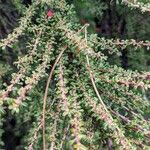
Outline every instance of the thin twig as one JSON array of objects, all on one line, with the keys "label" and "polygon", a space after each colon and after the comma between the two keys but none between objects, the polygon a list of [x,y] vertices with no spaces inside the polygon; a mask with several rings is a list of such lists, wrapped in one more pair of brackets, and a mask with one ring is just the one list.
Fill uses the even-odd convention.
[{"label": "thin twig", "polygon": [[33,150],[33,145],[36,140],[37,140],[37,136],[38,132],[41,128],[42,126],[42,122],[40,121],[37,128],[36,129],[34,133],[33,139],[31,143],[28,147],[28,150]]},{"label": "thin twig", "polygon": [[[150,131],[149,131],[145,129],[141,126],[137,124],[138,125],[134,125],[136,126],[131,129],[134,129],[136,131],[140,131],[141,132],[148,138],[150,138]],[[111,109],[110,110],[111,112],[118,117],[121,118],[121,119],[129,124],[130,123],[132,123],[132,120],[131,120],[117,112]]]},{"label": "thin twig", "polygon": [[68,131],[70,127],[70,123],[66,128],[65,126],[64,132],[64,136],[63,134],[62,140],[60,146],[60,150],[62,150],[63,146],[64,143],[67,136]]},{"label": "thin twig", "polygon": [[52,140],[50,150],[54,150],[55,144],[55,137],[57,124],[58,119],[55,119],[53,132],[52,135]]},{"label": "thin twig", "polygon": [[[95,84],[93,76],[90,69],[89,70],[90,78],[94,89],[98,98],[101,102],[101,103],[103,106],[105,110],[105,111],[109,113],[109,112],[106,107],[99,93]],[[88,43],[87,40],[87,26],[85,26],[85,37],[86,45]],[[89,68],[90,68],[90,64],[88,55],[86,55],[86,59],[88,67]],[[112,116],[111,119],[113,119]]]},{"label": "thin twig", "polygon": [[88,24],[84,24],[86,25],[82,26],[82,28],[78,30],[76,34],[78,34],[90,25]]},{"label": "thin twig", "polygon": [[[97,96],[100,101],[102,106],[103,106],[103,110],[104,109],[111,120],[113,122],[114,119],[112,117],[106,106],[103,101],[99,93],[95,83],[94,80],[94,78],[91,70],[90,69],[90,64],[88,55],[86,55],[86,59],[88,67],[90,78],[90,79],[92,83],[92,85]],[[130,142],[126,139],[124,135],[120,129],[117,125],[118,124],[114,123],[116,130],[119,134],[121,137],[120,136],[120,141],[121,145],[125,148],[123,149],[129,150],[131,147]],[[87,27],[85,27],[85,37],[86,45],[88,45],[87,36]]]},{"label": "thin twig", "polygon": [[45,119],[46,105],[48,95],[48,91],[49,87],[52,77],[52,76],[57,64],[58,64],[59,61],[62,56],[62,55],[67,48],[67,46],[64,46],[62,50],[58,56],[50,72],[47,82],[44,95],[43,102],[43,111],[42,116],[43,116],[42,120],[43,128],[43,150],[46,150],[46,146],[45,133]]}]

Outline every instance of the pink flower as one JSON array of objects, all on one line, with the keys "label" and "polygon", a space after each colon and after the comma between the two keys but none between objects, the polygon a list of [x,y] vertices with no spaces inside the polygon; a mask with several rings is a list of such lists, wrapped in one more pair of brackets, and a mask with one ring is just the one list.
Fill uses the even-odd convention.
[{"label": "pink flower", "polygon": [[50,9],[47,13],[48,18],[52,18],[54,15],[54,14]]}]

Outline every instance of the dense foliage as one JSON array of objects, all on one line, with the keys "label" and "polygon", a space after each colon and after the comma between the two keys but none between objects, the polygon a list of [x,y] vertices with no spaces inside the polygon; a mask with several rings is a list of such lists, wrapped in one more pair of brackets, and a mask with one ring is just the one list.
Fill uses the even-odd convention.
[{"label": "dense foliage", "polygon": [[[15,125],[13,134],[19,138],[18,147],[15,149],[29,149],[44,150],[48,149],[69,150],[73,149],[80,150],[119,149],[131,150],[134,149],[150,149],[150,102],[147,94],[150,87],[150,75],[148,63],[142,67],[135,66],[137,60],[132,60],[130,69],[126,66],[123,57],[127,56],[136,59],[135,56],[142,57],[146,57],[149,52],[150,43],[145,35],[148,31],[143,33],[137,34],[137,40],[133,39],[131,31],[136,32],[132,27],[131,22],[136,24],[136,12],[140,16],[145,15],[149,15],[150,7],[148,1],[132,1],[122,0],[106,2],[101,0],[94,1],[86,0],[81,1],[51,0],[43,0],[39,1],[35,0],[27,8],[17,1],[14,4],[22,16],[18,26],[5,38],[0,41],[0,52],[3,56],[10,48],[15,53],[12,60],[5,64],[3,63],[7,58],[0,56],[4,59],[0,65],[0,86],[0,110],[1,128],[0,132],[1,138],[0,144],[2,149],[8,147],[2,142],[11,136],[5,134],[3,129],[9,119],[12,121],[11,126]],[[118,10],[124,11],[118,15],[129,21],[127,22],[128,31],[123,31],[124,20],[120,20],[119,24],[116,28],[115,18],[111,24],[112,30],[101,22],[103,21],[108,22],[108,8],[110,13],[114,7]],[[128,10],[134,12],[126,16],[122,15]],[[12,115],[16,120],[11,120]],[[105,15],[106,19],[101,19]],[[97,31],[98,35],[93,33]],[[122,64],[119,62],[122,58]],[[147,22],[144,26],[148,26]]]}]

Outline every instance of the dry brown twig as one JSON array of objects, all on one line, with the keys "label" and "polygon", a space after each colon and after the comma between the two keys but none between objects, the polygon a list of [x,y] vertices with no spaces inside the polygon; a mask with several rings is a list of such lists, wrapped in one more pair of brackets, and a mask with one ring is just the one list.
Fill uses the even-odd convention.
[{"label": "dry brown twig", "polygon": [[[100,101],[101,104],[98,104],[103,107],[104,111],[105,111],[107,116],[108,116],[108,120],[110,120],[112,124],[115,128],[116,133],[119,137],[120,143],[123,147],[124,149],[129,150],[130,150],[131,146],[130,142],[126,139],[124,135],[116,123],[115,124],[111,115],[103,101],[100,95],[96,86],[92,72],[90,69],[90,63],[88,55],[86,55],[86,59],[88,67],[89,75],[90,75],[90,79],[92,83],[92,85],[97,96]],[[85,37],[86,45],[88,45],[87,36],[87,27],[85,27]]]},{"label": "dry brown twig", "polygon": [[36,129],[34,133],[33,139],[31,143],[28,147],[28,150],[33,150],[33,145],[37,138],[38,131],[41,129],[42,125],[41,119],[40,121],[37,128]]},{"label": "dry brown twig", "polygon": [[46,105],[48,95],[48,91],[49,87],[52,77],[54,71],[56,67],[56,66],[60,60],[60,59],[62,56],[64,52],[67,48],[67,46],[64,46],[62,50],[59,54],[49,74],[49,75],[46,86],[43,100],[43,108],[42,117],[43,115],[42,119],[43,133],[43,150],[46,150],[46,146],[45,131],[45,119]]}]

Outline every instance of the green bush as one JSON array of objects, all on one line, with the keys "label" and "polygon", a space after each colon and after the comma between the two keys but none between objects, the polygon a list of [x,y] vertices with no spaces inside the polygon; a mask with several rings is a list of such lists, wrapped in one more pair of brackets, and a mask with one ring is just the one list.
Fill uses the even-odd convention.
[{"label": "green bush", "polygon": [[[43,0],[34,2],[27,9],[25,14],[20,20],[19,26],[5,39],[0,41],[1,53],[5,48],[10,47],[15,50],[18,46],[16,45],[20,42],[19,38],[27,37],[23,44],[26,48],[25,53],[17,59],[14,63],[17,69],[11,76],[11,82],[5,83],[0,93],[0,107],[1,127],[6,115],[8,108],[16,118],[17,125],[15,129],[15,135],[21,138],[21,143],[17,149],[33,149],[68,150],[74,149],[81,150],[118,149],[124,149],[128,150],[135,149],[150,149],[150,123],[149,119],[150,115],[150,103],[146,94],[150,87],[150,73],[145,71],[138,71],[126,70],[116,65],[111,65],[108,61],[108,56],[104,53],[115,54],[120,56],[122,51],[127,47],[133,47],[133,50],[143,47],[149,48],[150,41],[137,41],[133,39],[122,40],[120,39],[106,39],[102,37],[97,37],[97,35],[88,33],[89,23],[81,26],[77,17],[74,6],[68,3],[64,0]],[[149,13],[149,4],[126,2],[123,2],[133,9],[138,9]],[[118,2],[118,5],[123,5],[122,3]]]}]

